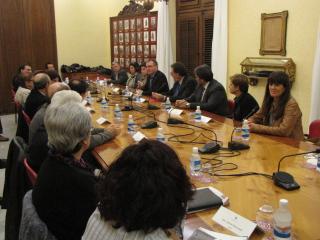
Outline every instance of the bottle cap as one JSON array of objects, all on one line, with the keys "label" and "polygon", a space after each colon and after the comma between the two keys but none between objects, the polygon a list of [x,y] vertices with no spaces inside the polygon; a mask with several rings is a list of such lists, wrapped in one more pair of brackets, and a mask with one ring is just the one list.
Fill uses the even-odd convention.
[{"label": "bottle cap", "polygon": [[130,120],[132,117],[132,115],[129,115]]},{"label": "bottle cap", "polygon": [[244,118],[243,123],[248,124],[248,120],[246,118],[245,120]]},{"label": "bottle cap", "polygon": [[193,147],[192,153],[193,152],[194,153],[198,153],[198,147]]},{"label": "bottle cap", "polygon": [[279,204],[280,207],[287,207],[288,203],[288,200],[286,199],[280,199]]},{"label": "bottle cap", "polygon": [[200,106],[197,106],[197,110],[200,110]]},{"label": "bottle cap", "polygon": [[115,107],[119,107],[119,104],[115,104]]},{"label": "bottle cap", "polygon": [[163,130],[160,126],[160,128],[158,128],[158,131],[162,131]]}]

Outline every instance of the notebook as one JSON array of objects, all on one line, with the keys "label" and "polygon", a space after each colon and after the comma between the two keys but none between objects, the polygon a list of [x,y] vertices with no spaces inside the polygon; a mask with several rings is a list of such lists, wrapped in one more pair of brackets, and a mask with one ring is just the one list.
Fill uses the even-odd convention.
[{"label": "notebook", "polygon": [[212,187],[207,187],[205,188],[197,188],[193,197],[193,199],[188,202],[187,213],[192,213],[200,211],[202,211],[213,208],[217,208],[221,206],[222,205],[228,205],[229,201],[228,197],[224,196],[225,195],[218,190]]}]

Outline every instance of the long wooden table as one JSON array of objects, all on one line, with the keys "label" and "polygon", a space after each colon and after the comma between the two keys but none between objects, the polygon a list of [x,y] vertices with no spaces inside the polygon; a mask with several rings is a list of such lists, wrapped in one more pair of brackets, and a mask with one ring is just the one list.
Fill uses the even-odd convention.
[{"label": "long wooden table", "polygon": [[[320,232],[318,231],[320,214],[320,173],[312,169],[305,168],[303,156],[288,158],[282,162],[281,170],[291,173],[302,187],[298,190],[292,191],[286,191],[274,185],[272,180],[262,176],[230,177],[215,177],[215,182],[209,184],[193,181],[195,187],[211,186],[221,190],[230,200],[229,209],[249,219],[254,221],[259,207],[265,204],[272,205],[274,209],[278,208],[279,199],[284,198],[289,200],[289,208],[293,216],[293,232],[295,239],[320,239]],[[304,142],[298,142],[291,139],[251,134],[250,143],[250,150],[241,151],[241,155],[236,157],[224,159],[224,163],[234,163],[238,165],[238,169],[233,171],[224,171],[223,173],[257,172],[271,174],[277,170],[278,160],[285,155],[298,153],[316,149],[314,145]],[[123,118],[121,134],[114,140],[94,149],[93,153],[103,167],[110,165],[123,149],[134,142],[132,138],[127,132],[127,123],[128,115],[132,114],[136,120],[136,124],[140,125],[147,120],[152,120],[151,113],[148,118],[144,113],[136,111],[123,112]],[[212,114],[205,114],[214,120],[207,124],[192,122],[190,112],[185,111],[181,116],[184,121],[189,121],[193,124],[214,130],[218,138],[226,148],[231,135],[234,124],[232,120]],[[217,210],[213,209],[188,216],[185,228],[189,230],[188,235],[195,227],[202,226],[218,231],[228,232],[211,220]],[[184,144],[173,142],[167,142],[177,153],[185,167],[189,170],[189,159],[194,145],[200,147],[203,145]],[[108,113],[102,113],[98,103],[94,103],[92,107],[96,112],[92,114],[94,124],[97,128],[96,119],[104,115],[111,123],[115,122],[113,115],[113,106]],[[190,130],[168,126],[164,123],[159,123],[165,134],[181,134],[190,132]],[[192,127],[196,132],[182,140],[191,140],[203,132],[207,137],[214,138],[211,132]],[[168,113],[163,110],[153,110],[158,120],[164,121],[168,120]],[[156,135],[157,129],[137,129],[149,138],[154,139]],[[120,103],[120,107],[125,104],[119,96],[111,97],[110,104]],[[250,239],[262,239],[263,234],[255,232]],[[146,108],[146,104],[139,104],[141,108]],[[208,143],[208,139],[199,139]]]}]

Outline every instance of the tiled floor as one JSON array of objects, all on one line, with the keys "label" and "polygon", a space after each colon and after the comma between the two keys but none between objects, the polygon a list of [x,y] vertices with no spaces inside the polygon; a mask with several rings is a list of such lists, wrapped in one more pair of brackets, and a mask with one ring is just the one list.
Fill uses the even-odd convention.
[{"label": "tiled floor", "polygon": [[[14,120],[14,115],[5,115],[0,117],[2,122],[3,130],[4,131],[3,135],[10,138],[10,140],[15,136],[16,130],[16,124]],[[0,212],[0,240],[4,240],[5,219],[5,217],[6,211],[1,209]],[[7,154],[10,141],[6,142],[0,142],[0,158],[7,158]],[[5,172],[4,170],[0,170],[0,196],[2,196],[4,182]]]}]

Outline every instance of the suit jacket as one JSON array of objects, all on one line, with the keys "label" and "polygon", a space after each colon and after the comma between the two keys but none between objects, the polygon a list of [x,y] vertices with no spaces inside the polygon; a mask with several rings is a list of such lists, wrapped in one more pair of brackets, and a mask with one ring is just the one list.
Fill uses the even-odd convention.
[{"label": "suit jacket", "polygon": [[227,97],[226,92],[224,88],[217,80],[213,79],[209,82],[209,84],[203,97],[202,101],[201,101],[203,90],[204,89],[202,86],[198,86],[190,97],[185,99],[190,103],[190,108],[195,110],[197,106],[200,106],[200,109],[206,111],[214,113],[219,115],[226,116],[230,113],[229,112]]},{"label": "suit jacket", "polygon": [[233,114],[233,119],[238,121],[242,121],[245,119],[243,118],[248,118],[252,115],[259,110],[259,106],[257,102],[253,96],[248,93],[243,93],[238,97],[234,98],[235,106]]},{"label": "suit jacket", "polygon": [[304,138],[303,130],[302,125],[302,114],[298,104],[295,99],[291,97],[287,103],[285,107],[284,113],[282,117],[278,119],[273,121],[271,125],[262,125],[265,121],[267,116],[262,113],[261,109],[249,119],[256,124],[250,128],[252,132],[271,135],[287,137],[293,138],[299,140],[303,140]]},{"label": "suit jacket", "polygon": [[197,84],[195,80],[190,76],[185,76],[180,87],[179,91],[177,95],[175,95],[176,90],[179,86],[180,85],[179,82],[175,82],[173,86],[168,92],[164,94],[165,96],[169,97],[171,102],[175,102],[177,100],[184,99],[190,97],[196,87]]},{"label": "suit jacket", "polygon": [[112,70],[111,77],[111,83],[115,84],[126,85],[128,79],[128,75],[125,69],[120,69],[120,71],[118,73],[118,78],[116,78],[116,73],[113,71]]},{"label": "suit jacket", "polygon": [[95,187],[97,180],[93,173],[93,170],[79,163],[70,156],[63,156],[50,153],[50,156],[46,159],[42,165],[38,175],[37,180],[32,193],[32,200],[36,210],[40,218],[47,226],[49,230],[57,239],[80,240],[84,232],[88,220],[90,216],[94,211],[98,202],[96,195]]},{"label": "suit jacket", "polygon": [[49,98],[38,91],[39,90],[33,89],[27,98],[25,105],[25,111],[30,118],[32,119],[41,106],[49,101]]},{"label": "suit jacket", "polygon": [[153,78],[152,76],[148,76],[144,91],[143,90],[143,95],[151,96],[152,92],[160,93],[163,94],[169,91],[169,88],[166,76],[165,75],[165,74],[160,71],[158,71],[154,74]]}]

